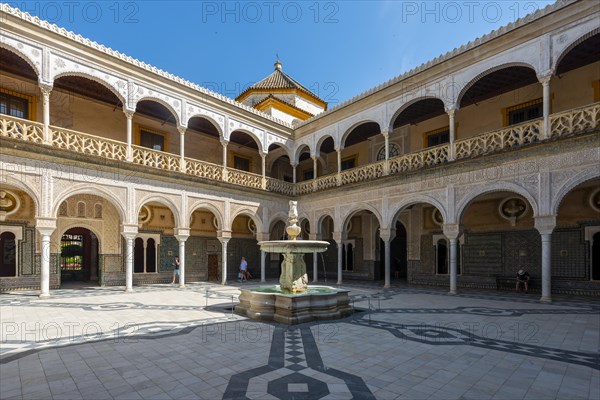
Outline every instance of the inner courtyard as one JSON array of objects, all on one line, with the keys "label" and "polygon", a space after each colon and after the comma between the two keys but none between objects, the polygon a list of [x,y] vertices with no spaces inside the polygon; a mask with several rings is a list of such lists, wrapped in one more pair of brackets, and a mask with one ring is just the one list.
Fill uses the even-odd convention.
[{"label": "inner courtyard", "polygon": [[[249,85],[232,99],[6,4],[0,4],[0,394],[0,399],[192,398],[213,399],[600,399],[600,27],[600,3],[586,0],[560,0],[452,50],[335,106],[293,78],[279,56],[260,81]],[[294,256],[303,273],[288,280],[302,283],[301,291],[322,285],[344,294],[343,311],[330,321],[313,321],[291,325],[249,319],[234,312],[250,304],[239,292],[277,285],[285,256],[261,249],[260,242],[290,240],[286,229],[292,218],[301,229],[297,242],[323,241],[327,248]]]}]

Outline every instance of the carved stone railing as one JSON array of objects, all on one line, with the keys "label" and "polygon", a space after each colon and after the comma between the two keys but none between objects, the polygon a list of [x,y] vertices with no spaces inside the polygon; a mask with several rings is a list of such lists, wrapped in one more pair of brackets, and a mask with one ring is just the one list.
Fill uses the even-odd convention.
[{"label": "carved stone railing", "polygon": [[44,128],[43,124],[23,119],[10,117],[11,116],[3,115],[0,121],[0,136],[15,139],[37,143],[43,143],[43,136]]},{"label": "carved stone railing", "polygon": [[343,185],[353,183],[361,182],[382,177],[384,174],[385,161],[381,161],[376,163],[371,164],[342,171],[340,175],[341,175],[341,182]]},{"label": "carved stone railing", "polygon": [[536,119],[520,124],[485,133],[469,138],[454,142],[455,155],[455,159],[468,158],[474,157],[506,149],[533,143],[540,141],[540,134],[542,130],[543,119]]},{"label": "carved stone railing", "polygon": [[115,160],[125,160],[127,152],[126,145],[121,142],[79,132],[57,127],[51,127],[52,137],[52,145],[55,147],[72,151],[84,154],[88,154]]},{"label": "carved stone railing", "polygon": [[133,162],[137,164],[169,171],[180,171],[180,157],[165,152],[153,150],[144,147],[133,145]]},{"label": "carved stone railing", "polygon": [[337,174],[333,174],[324,176],[320,177],[317,177],[313,182],[313,191],[318,191],[327,189],[338,186],[337,185]]},{"label": "carved stone railing", "polygon": [[449,145],[445,144],[429,148],[421,151],[400,156],[389,159],[389,174],[395,174],[440,164],[449,160],[448,159]]},{"label": "carved stone railing", "polygon": [[[384,176],[386,169],[386,162],[382,161],[344,171],[293,184],[269,177],[264,178],[260,175],[193,159],[185,158],[185,173],[215,181],[225,181],[233,184],[290,196],[307,194],[343,185],[372,180]],[[524,123],[485,133],[454,142],[454,159],[470,158],[541,141],[543,119],[536,119]],[[58,127],[49,126],[51,146],[79,153],[93,155],[113,160],[126,161],[127,147],[125,143]],[[548,138],[571,135],[600,129],[600,102],[589,105],[550,115],[549,119],[550,127]],[[441,164],[448,161],[449,153],[449,145],[445,144],[389,159],[387,173],[391,175]],[[0,118],[0,137],[44,144],[44,125],[37,122],[3,115]],[[132,145],[133,163],[163,170],[180,172],[180,157],[169,153],[148,149],[144,147]]]},{"label": "carved stone railing", "polygon": [[285,195],[292,196],[295,194],[294,189],[295,185],[292,183],[273,178],[267,176],[267,184],[266,189],[267,191],[279,193]]},{"label": "carved stone railing", "polygon": [[223,166],[193,159],[185,158],[186,173],[195,176],[212,180],[221,181],[223,180]]},{"label": "carved stone railing", "polygon": [[574,134],[589,131],[600,127],[600,103],[597,103],[566,111],[550,115],[550,133],[549,137],[554,137]]},{"label": "carved stone railing", "polygon": [[313,188],[314,186],[312,178],[311,180],[308,180],[296,183],[296,195],[300,195],[307,194],[313,192]]},{"label": "carved stone railing", "polygon": [[258,189],[262,189],[262,176],[260,175],[247,172],[231,168],[227,168],[227,181],[230,183],[244,186]]}]

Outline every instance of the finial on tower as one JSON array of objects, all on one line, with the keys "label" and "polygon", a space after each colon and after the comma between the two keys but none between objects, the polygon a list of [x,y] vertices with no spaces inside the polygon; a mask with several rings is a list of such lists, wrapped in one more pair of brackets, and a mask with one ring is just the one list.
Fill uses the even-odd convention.
[{"label": "finial on tower", "polygon": [[274,63],[275,69],[276,70],[282,70],[282,63],[280,62],[278,52],[276,55],[277,59],[275,65]]}]

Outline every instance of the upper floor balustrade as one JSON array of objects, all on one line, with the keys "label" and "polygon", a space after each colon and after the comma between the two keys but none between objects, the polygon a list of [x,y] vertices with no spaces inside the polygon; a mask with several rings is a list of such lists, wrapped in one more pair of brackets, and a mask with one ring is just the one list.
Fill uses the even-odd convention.
[{"label": "upper floor balustrade", "polygon": [[[396,175],[453,162],[449,157],[451,144],[445,144],[406,154],[369,164],[297,183],[293,183],[195,159],[181,157],[167,152],[154,150],[139,146],[132,145],[132,158],[128,160],[126,143],[54,126],[49,126],[49,143],[44,142],[44,125],[40,123],[18,118],[2,115],[0,119],[0,137],[22,141],[121,162],[135,164],[154,169],[164,170],[214,181],[227,182],[233,185],[262,190],[288,196],[308,194],[340,186],[370,181],[390,175]],[[549,134],[542,137],[544,119],[540,118],[453,142],[454,161],[467,159],[524,147],[570,136],[600,131],[600,102],[549,115]]]}]

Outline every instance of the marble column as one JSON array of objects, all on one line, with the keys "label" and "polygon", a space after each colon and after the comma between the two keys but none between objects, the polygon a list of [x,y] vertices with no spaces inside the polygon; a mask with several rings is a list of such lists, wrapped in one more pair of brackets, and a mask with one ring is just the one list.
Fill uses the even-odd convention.
[{"label": "marble column", "polygon": [[186,172],[185,153],[185,133],[187,128],[185,127],[178,127],[178,130],[180,134],[180,172],[184,173]]},{"label": "marble column", "polygon": [[39,297],[44,298],[50,296],[50,274],[51,242],[51,236],[54,232],[56,228],[56,220],[53,218],[36,218],[36,230],[40,233],[42,242],[41,255],[40,293]]},{"label": "marble column", "polygon": [[190,236],[189,229],[185,228],[177,228],[175,237],[179,243],[179,258],[180,264],[179,271],[180,275],[179,278],[179,288],[185,288],[185,268],[186,260],[185,243]]},{"label": "marble column", "polygon": [[224,286],[227,282],[227,245],[230,238],[224,238],[220,237],[219,240],[222,244],[222,278],[221,282]]},{"label": "marble column", "polygon": [[457,294],[457,260],[458,238],[461,232],[461,226],[458,224],[443,224],[443,232],[449,242],[450,248],[450,287],[449,294]]},{"label": "marble column", "polygon": [[384,240],[385,254],[385,262],[384,267],[385,273],[384,288],[389,288],[391,283],[390,258],[390,248],[391,242],[388,238],[388,240]]},{"label": "marble column", "polygon": [[134,243],[135,237],[126,237],[125,261],[126,271],[126,285],[125,292],[132,292],[133,290],[132,285],[133,269],[134,247]]},{"label": "marble column", "polygon": [[383,131],[382,134],[384,138],[385,144],[385,156],[384,171],[384,175],[388,175],[389,173],[389,132],[387,131]]},{"label": "marble column", "polygon": [[553,75],[553,71],[552,70],[538,76],[538,81],[542,84],[543,90],[543,125],[541,135],[541,139],[550,138],[551,136],[550,125],[549,120],[551,101],[550,82]]},{"label": "marble column", "polygon": [[448,160],[452,162],[455,158],[454,150],[455,134],[455,113],[456,109],[454,108],[448,108],[450,109],[446,109],[446,111],[449,117],[449,147]]},{"label": "marble column", "polygon": [[337,252],[338,256],[337,265],[337,284],[340,285],[342,284],[342,280],[343,254],[343,244],[340,240],[338,243],[337,241]]},{"label": "marble column", "polygon": [[223,164],[222,177],[223,181],[227,182],[228,181],[227,168],[227,149],[228,141],[223,139],[220,141],[222,145],[222,166]]},{"label": "marble column", "polygon": [[[126,275],[125,277],[126,285],[125,292],[132,292],[133,273],[134,251],[134,242],[138,232],[138,224],[124,224],[122,227],[121,234],[125,240],[126,244],[126,248],[124,250]],[[144,267],[145,265],[145,258],[144,260]]]},{"label": "marble column", "polygon": [[542,302],[552,302],[551,295],[551,233],[541,233],[542,271],[542,294],[540,300]]},{"label": "marble column", "polygon": [[458,242],[456,238],[449,239],[450,251],[450,294],[456,294],[457,290],[457,252]]},{"label": "marble column", "polygon": [[261,260],[261,283],[267,282],[266,281],[266,255],[267,253],[261,250],[260,254]]},{"label": "marble column", "polygon": [[127,141],[126,156],[126,161],[133,162],[132,135],[133,135],[132,130],[133,130],[132,125],[132,121],[134,113],[135,112],[129,111],[124,111],[126,118],[126,132],[127,138],[126,136]]},{"label": "marble column", "polygon": [[43,84],[39,86],[42,94],[43,112],[43,138],[44,144],[48,145],[52,144],[52,139],[50,130],[49,126],[50,122],[50,94],[52,90],[52,86]]},{"label": "marble column", "polygon": [[535,227],[541,235],[541,274],[542,292],[540,302],[548,303],[552,301],[551,294],[551,279],[552,275],[551,262],[551,247],[552,233],[556,225],[556,215],[546,215],[535,217]]}]

